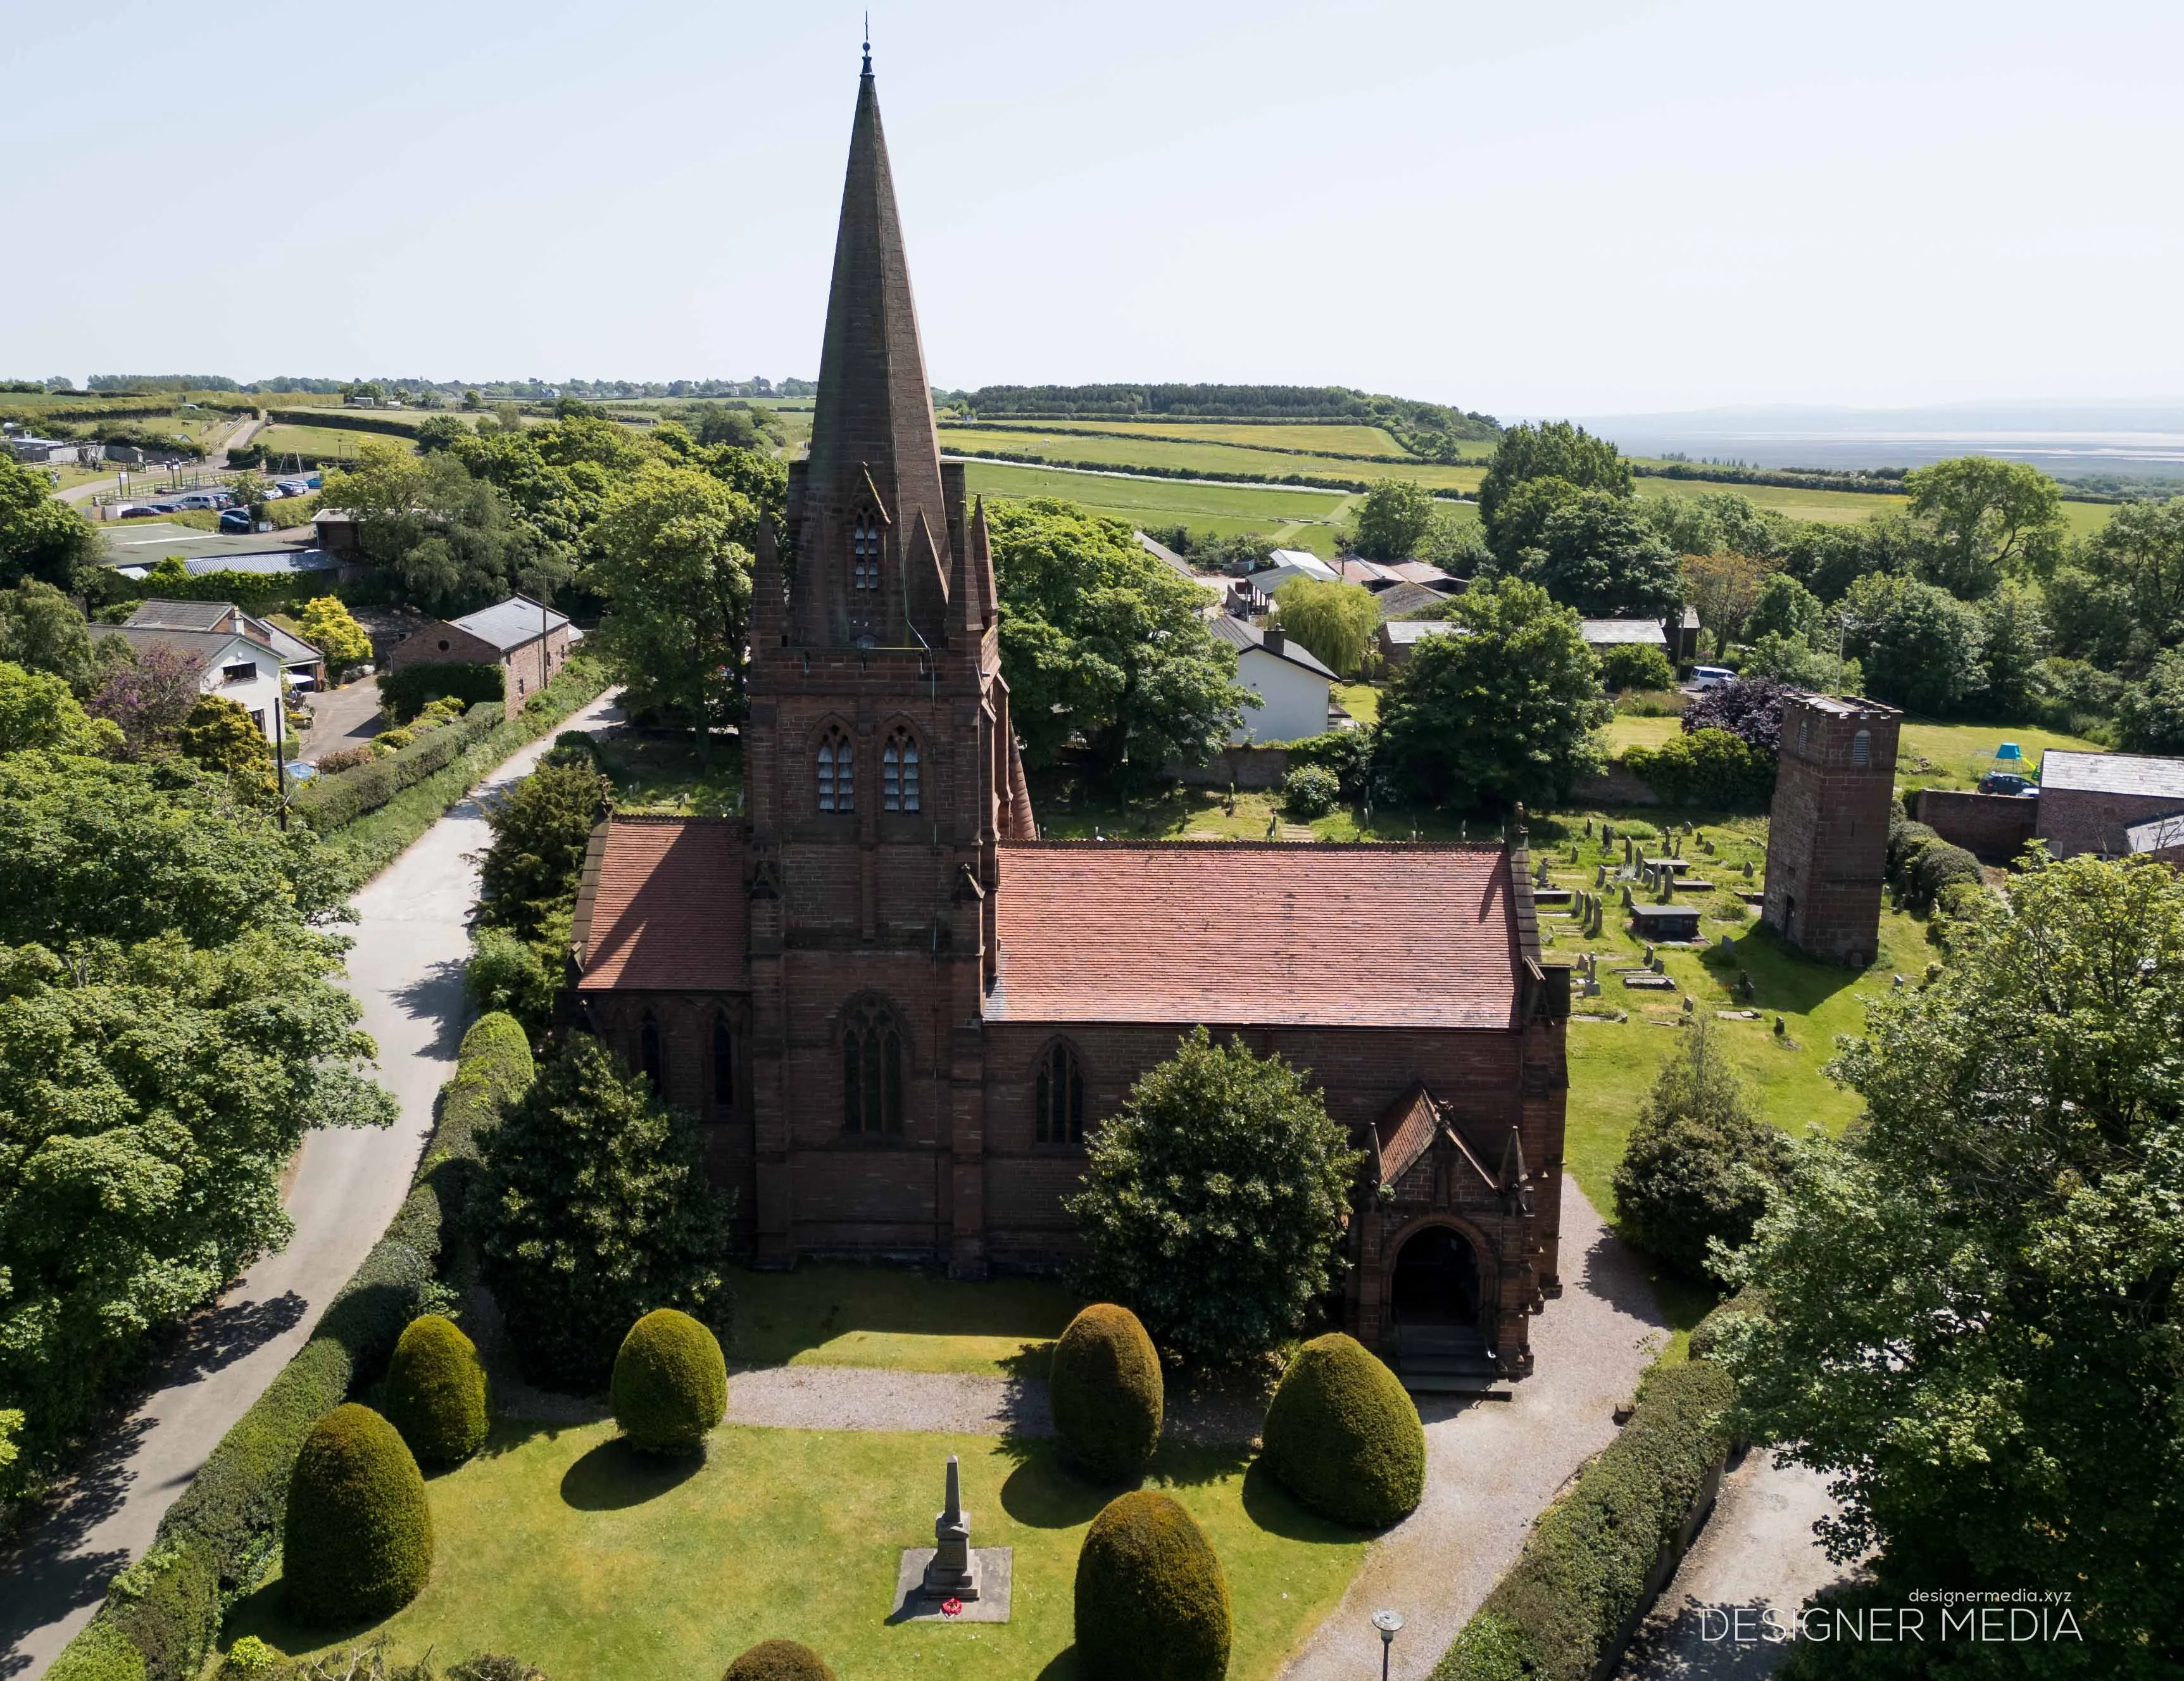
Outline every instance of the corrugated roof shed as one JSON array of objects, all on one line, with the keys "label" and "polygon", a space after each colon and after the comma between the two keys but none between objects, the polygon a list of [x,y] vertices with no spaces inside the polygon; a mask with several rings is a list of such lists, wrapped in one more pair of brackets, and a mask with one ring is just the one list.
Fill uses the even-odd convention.
[{"label": "corrugated roof shed", "polygon": [[1667,648],[1667,639],[1661,623],[1656,620],[1622,618],[1587,618],[1581,620],[1581,630],[1585,641],[1592,645],[1641,645]]}]

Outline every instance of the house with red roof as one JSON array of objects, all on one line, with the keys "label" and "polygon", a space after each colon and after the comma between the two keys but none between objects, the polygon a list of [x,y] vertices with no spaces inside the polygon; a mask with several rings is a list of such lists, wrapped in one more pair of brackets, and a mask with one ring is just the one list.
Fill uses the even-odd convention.
[{"label": "house with red roof", "polygon": [[732,819],[616,815],[591,837],[571,939],[578,1012],[669,1100],[701,1117],[712,1171],[736,1192],[740,1237],[760,1266],[832,1255],[944,1265],[959,1276],[1054,1269],[1080,1241],[1062,1203],[1078,1186],[1088,1142],[1139,1080],[1198,1025],[1302,1069],[1362,1150],[1340,1316],[1355,1334],[1394,1355],[1413,1387],[1465,1391],[1530,1370],[1529,1321],[1558,1290],[1569,971],[1543,963],[1523,845],[1112,844],[1040,838],[1000,664],[997,591],[983,506],[967,505],[962,466],[941,462],[875,89],[868,64],[858,94],[808,457],[790,467],[786,545],[762,534],[754,566],[744,814]]}]

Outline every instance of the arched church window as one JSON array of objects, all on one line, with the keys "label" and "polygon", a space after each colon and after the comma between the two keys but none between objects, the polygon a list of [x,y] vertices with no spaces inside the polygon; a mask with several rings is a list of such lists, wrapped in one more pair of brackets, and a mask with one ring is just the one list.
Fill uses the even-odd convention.
[{"label": "arched church window", "polygon": [[829,729],[817,749],[816,760],[817,809],[822,813],[852,813],[855,809],[855,751],[852,744],[838,728]]},{"label": "arched church window", "polygon": [[1082,1067],[1072,1047],[1058,1041],[1042,1058],[1035,1079],[1035,1141],[1042,1144],[1082,1144],[1084,1133],[1084,1089]]},{"label": "arched church window", "polygon": [[898,728],[889,737],[883,748],[882,765],[883,810],[893,812],[916,813],[921,811],[921,768],[919,751],[915,737],[905,728]]},{"label": "arched church window", "polygon": [[853,1014],[844,1029],[843,1044],[845,1131],[854,1133],[900,1135],[903,1130],[902,1035],[889,1013],[877,1005],[866,1005]]},{"label": "arched church window", "polygon": [[877,590],[880,586],[881,549],[881,528],[876,516],[868,509],[859,512],[852,529],[853,588],[858,590]]},{"label": "arched church window", "polygon": [[717,1109],[733,1108],[734,1097],[733,1036],[725,1014],[716,1014],[712,1028],[711,1044],[713,1098]]},{"label": "arched church window", "polygon": [[642,1018],[638,1038],[640,1068],[655,1096],[664,1097],[666,1094],[664,1055],[661,1035],[655,1017],[648,1010]]},{"label": "arched church window", "polygon": [[1871,762],[1871,739],[1869,731],[1861,729],[1855,734],[1851,743],[1850,762],[1855,768],[1868,768]]}]

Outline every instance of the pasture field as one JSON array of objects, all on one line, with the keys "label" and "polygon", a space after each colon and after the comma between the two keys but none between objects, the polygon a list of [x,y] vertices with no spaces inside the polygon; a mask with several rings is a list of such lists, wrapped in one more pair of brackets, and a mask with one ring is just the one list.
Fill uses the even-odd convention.
[{"label": "pasture field", "polygon": [[1222,536],[1260,535],[1328,557],[1335,553],[1334,527],[1357,499],[1353,494],[1292,487],[1229,488],[1150,478],[1128,478],[972,460],[967,464],[967,481],[970,494],[1011,500],[1055,498],[1078,503],[1090,511],[1138,527],[1185,525],[1193,531]]},{"label": "pasture field", "polygon": [[2114,516],[2120,505],[2065,500],[2062,505],[2062,515],[2066,531],[2071,539],[2086,537],[2103,528]]},{"label": "pasture field", "polygon": [[293,451],[306,455],[359,456],[365,444],[374,443],[399,450],[415,452],[415,442],[397,434],[373,432],[352,431],[332,426],[304,426],[281,424],[265,427],[253,440],[276,455]]},{"label": "pasture field", "polygon": [[1691,497],[1728,491],[1741,494],[1758,505],[1794,519],[1855,523],[1885,511],[1902,511],[1908,500],[1899,496],[1761,485],[1740,484],[1640,476],[1633,481],[1636,495]]},{"label": "pasture field", "polygon": [[2029,764],[2037,766],[2045,752],[2053,748],[2093,752],[2105,751],[2098,744],[2058,731],[2017,723],[1943,723],[1906,722],[1900,729],[1897,780],[1900,786],[1929,786],[1947,789],[1970,789],[1992,766],[1996,749],[2005,740],[2017,743]]},{"label": "pasture field", "polygon": [[[1262,450],[1285,450],[1351,455],[1406,455],[1409,454],[1385,428],[1369,425],[1340,423],[1257,424],[1177,418],[1155,421],[1031,420],[993,422],[1011,430],[1111,433],[1189,444],[1225,444]],[[1491,443],[1466,444],[1463,454],[1484,461],[1493,450]]]},{"label": "pasture field", "polygon": [[[741,1650],[770,1636],[806,1641],[842,1676],[878,1681],[949,1675],[967,1681],[1075,1681],[1071,1584],[1085,1530],[1117,1488],[1085,1481],[1064,1467],[1053,1442],[993,1436],[719,1427],[702,1458],[653,1459],[628,1450],[611,1421],[560,1427],[509,1419],[498,1425],[479,1457],[426,1483],[437,1543],[432,1578],[415,1602],[372,1628],[306,1632],[286,1621],[278,1577],[243,1600],[227,1620],[228,1639],[254,1633],[293,1656],[385,1638],[390,1665],[433,1652],[448,1661],[484,1650],[518,1653],[550,1675],[627,1681],[716,1674]],[[1271,1681],[1294,1648],[1335,1606],[1366,1553],[1369,1538],[1307,1514],[1240,1449],[1163,1445],[1146,1479],[1189,1508],[1223,1563],[1234,1602],[1234,1681]],[[960,1456],[965,1504],[976,1514],[978,1546],[1015,1549],[1010,1622],[957,1628],[889,1617],[900,1549],[930,1543],[933,1513],[948,1455]]]},{"label": "pasture field", "polygon": [[1181,442],[1162,438],[1123,439],[1042,429],[1000,430],[944,427],[939,435],[944,450],[994,450],[1038,455],[1064,461],[1089,461],[1123,469],[1139,467],[1184,471],[1212,477],[1243,473],[1277,477],[1293,473],[1367,482],[1383,477],[1412,479],[1444,494],[1474,493],[1484,474],[1482,467],[1425,463],[1388,464],[1346,461],[1330,456],[1289,455],[1215,442]]}]

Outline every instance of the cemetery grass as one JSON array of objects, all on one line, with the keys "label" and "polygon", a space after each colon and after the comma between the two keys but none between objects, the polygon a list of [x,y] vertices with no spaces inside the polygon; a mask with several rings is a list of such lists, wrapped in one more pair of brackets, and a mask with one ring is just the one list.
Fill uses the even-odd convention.
[{"label": "cemetery grass", "polygon": [[[432,1653],[443,1664],[484,1650],[518,1653],[549,1675],[627,1681],[718,1674],[738,1653],[766,1637],[794,1637],[817,1650],[839,1675],[872,1681],[960,1676],[965,1681],[1072,1681],[1074,1562],[1089,1521],[1118,1489],[1085,1483],[1060,1466],[1051,1444],[926,1433],[827,1432],[725,1427],[714,1432],[704,1460],[647,1460],[622,1447],[610,1422],[563,1429],[504,1421],[478,1459],[428,1483],[437,1541],[432,1578],[415,1602],[380,1624],[333,1631],[296,1629],[283,1617],[277,1577],[246,1598],[228,1618],[227,1640],[253,1634],[292,1655],[338,1650],[384,1637],[390,1665]],[[1339,1600],[1366,1550],[1366,1538],[1306,1514],[1234,1449],[1167,1448],[1149,1477],[1192,1511],[1224,1565],[1234,1600],[1234,1681],[1264,1681]],[[1012,1620],[985,1625],[888,1624],[900,1549],[930,1543],[944,1458],[960,1455],[974,1546],[1014,1548]]]},{"label": "cemetery grass", "polygon": [[703,746],[694,733],[623,729],[601,734],[597,741],[599,768],[614,784],[617,811],[720,817],[733,814],[740,801],[742,787],[740,739],[720,734]]},{"label": "cemetery grass", "polygon": [[1061,1284],[1046,1280],[953,1281],[936,1272],[806,1262],[788,1272],[740,1271],[735,1277],[736,1328],[730,1359],[736,1366],[824,1365],[961,1373],[986,1377],[1045,1376],[1045,1356],[1074,1313],[1076,1300]]}]

